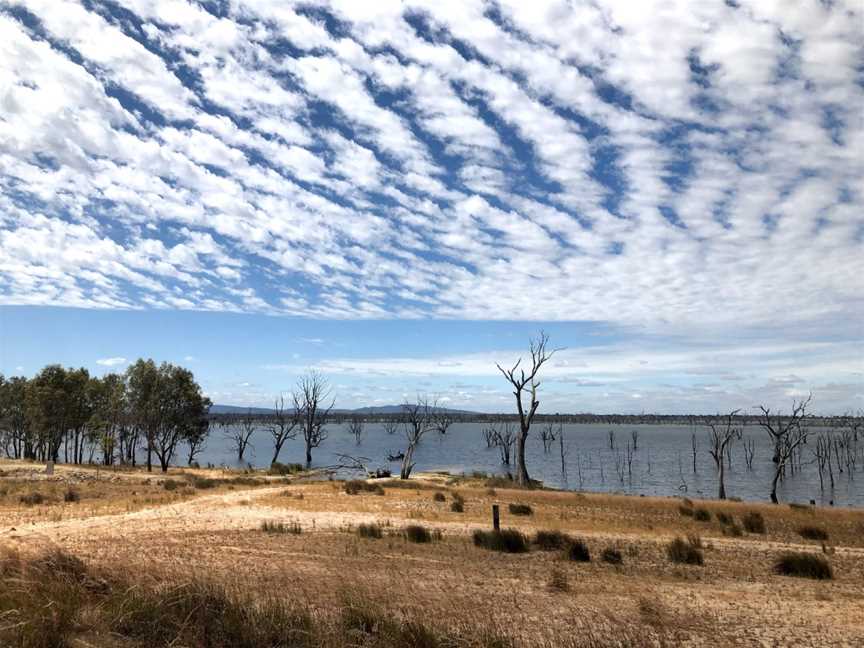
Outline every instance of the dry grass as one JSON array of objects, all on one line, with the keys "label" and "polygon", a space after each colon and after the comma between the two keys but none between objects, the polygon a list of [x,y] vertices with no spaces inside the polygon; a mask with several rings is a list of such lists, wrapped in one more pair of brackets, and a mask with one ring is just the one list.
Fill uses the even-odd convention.
[{"label": "dry grass", "polygon": [[[433,619],[438,638],[474,627],[479,617],[518,646],[608,645],[619,637],[622,645],[672,645],[787,644],[860,645],[864,594],[864,512],[837,509],[793,510],[785,506],[700,501],[692,505],[743,519],[748,510],[762,514],[767,534],[724,538],[720,525],[699,523],[678,513],[681,500],[626,497],[498,488],[493,496],[480,481],[459,480],[458,493],[468,504],[460,514],[433,500],[430,490],[455,495],[441,480],[420,487],[385,488],[385,496],[346,496],[342,482],[292,484],[290,498],[283,487],[257,489],[226,485],[203,491],[187,487],[170,494],[154,483],[156,502],[137,514],[79,524],[69,517],[54,521],[44,513],[34,519],[37,524],[0,536],[0,541],[26,549],[55,543],[112,573],[145,574],[157,568],[197,581],[204,577],[239,588],[241,598],[279,592],[310,603],[315,616],[333,614],[344,607],[345,583],[359,586],[376,608],[402,620]],[[582,538],[597,554],[597,561],[577,564],[562,559],[560,552],[533,551],[519,554],[480,550],[472,545],[471,530],[490,528],[492,503],[502,506],[502,524],[532,538],[539,530]],[[805,548],[797,529],[804,524],[815,524],[829,531],[836,553],[829,558],[836,578],[829,581],[782,577],[773,571],[779,544]],[[672,537],[701,533],[705,564],[697,569],[669,562],[665,546]],[[65,504],[58,489],[51,504],[26,508],[8,495],[3,500],[15,515],[29,515],[41,509],[76,511],[90,506],[85,484],[76,486],[84,495],[78,504]],[[410,523],[444,531],[440,542],[408,543],[397,532]],[[295,519],[303,523],[301,535],[260,533],[262,520]],[[360,523],[394,529],[375,542],[358,537]],[[531,517],[510,516],[508,503],[529,503],[534,513]],[[617,547],[625,560],[613,567],[602,560],[604,548]],[[552,586],[554,569],[566,577],[569,592]],[[139,489],[136,476],[124,483],[126,488]],[[378,645],[355,640],[352,645]]]}]

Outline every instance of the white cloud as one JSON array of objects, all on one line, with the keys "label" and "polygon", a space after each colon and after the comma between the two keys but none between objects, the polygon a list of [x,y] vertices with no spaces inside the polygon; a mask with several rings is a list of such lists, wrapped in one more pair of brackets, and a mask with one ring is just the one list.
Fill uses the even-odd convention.
[{"label": "white cloud", "polygon": [[120,366],[127,363],[127,359],[124,357],[111,357],[109,358],[98,359],[95,363],[101,366],[112,367]]}]

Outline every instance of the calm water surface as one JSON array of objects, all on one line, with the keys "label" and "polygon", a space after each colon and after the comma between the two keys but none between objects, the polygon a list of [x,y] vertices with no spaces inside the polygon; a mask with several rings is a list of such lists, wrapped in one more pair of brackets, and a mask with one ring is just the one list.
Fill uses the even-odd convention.
[{"label": "calm water surface", "polygon": [[[708,452],[708,439],[706,429],[684,425],[602,425],[575,424],[564,426],[566,473],[562,472],[559,445],[557,440],[548,454],[544,452],[539,429],[532,429],[526,450],[527,464],[531,477],[543,481],[547,486],[577,490],[666,496],[681,495],[714,498],[717,494],[717,482],[713,461]],[[506,474],[508,467],[502,464],[498,448],[487,449],[480,423],[460,423],[452,426],[445,436],[431,431],[424,437],[415,454],[416,471],[484,472]],[[313,467],[339,464],[339,454],[367,458],[369,468],[386,467],[398,474],[399,462],[387,462],[387,455],[404,449],[407,444],[401,431],[389,436],[379,424],[370,423],[365,425],[362,443],[358,446],[344,425],[330,425],[328,438],[321,447],[313,450]],[[778,492],[781,501],[808,502],[811,498],[826,506],[832,499],[837,506],[864,506],[864,461],[859,460],[856,474],[835,474],[835,489],[829,490],[827,474],[824,492],[820,491],[818,472],[809,449],[804,448],[802,469],[780,484]],[[752,470],[747,469],[742,441],[732,447],[731,465],[726,471],[727,496],[753,501],[767,501],[773,474],[772,447],[767,434],[759,428],[747,427],[743,439],[754,439],[756,447]],[[223,428],[214,425],[207,446],[198,459],[201,464],[236,465],[236,453]],[[256,467],[266,467],[272,457],[272,445],[268,431],[261,429],[254,432],[244,460]],[[638,430],[638,440],[630,471],[624,468],[623,480],[615,466],[631,438],[631,430]],[[302,438],[286,441],[279,461],[301,463],[305,460]],[[696,469],[694,473],[691,435],[695,432],[697,440]],[[616,450],[610,449],[609,430],[614,431]]]}]

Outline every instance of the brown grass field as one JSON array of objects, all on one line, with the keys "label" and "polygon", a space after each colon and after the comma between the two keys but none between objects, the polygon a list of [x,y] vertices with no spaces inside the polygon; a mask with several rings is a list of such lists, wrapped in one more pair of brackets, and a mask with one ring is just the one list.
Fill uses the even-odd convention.
[{"label": "brown grass field", "polygon": [[[172,471],[173,490],[165,490],[164,475],[62,467],[50,478],[40,466],[0,460],[0,570],[7,596],[0,592],[0,646],[239,646],[243,645],[330,646],[864,646],[864,511],[757,504],[634,497],[489,487],[481,480],[430,474],[405,482],[379,480],[382,490],[346,494],[343,482],[206,471]],[[565,550],[503,553],[473,546],[472,531],[491,527],[491,504],[501,505],[502,526],[527,534],[553,529],[584,540],[590,550],[591,562],[570,561]],[[212,592],[166,611],[151,601],[148,607],[128,592],[150,592],[163,603],[190,585],[214,587],[243,609],[237,629],[287,623],[269,607],[274,601],[306,619],[294,635],[232,634],[225,620],[219,632],[192,628],[215,623],[205,609],[226,620],[237,616]],[[779,555],[790,550],[825,557],[834,573],[830,581],[780,575],[772,569]],[[672,563],[665,546],[677,537],[700,536],[704,558],[703,566]],[[761,512],[767,532],[732,534],[716,513],[727,513],[740,528],[744,514]],[[409,543],[401,529],[420,524],[434,533],[431,543]],[[828,532],[827,541],[805,540],[798,531],[811,526]],[[360,537],[356,529],[361,524],[379,524],[381,539]],[[702,523],[679,509],[708,509],[712,520]],[[608,548],[619,549],[622,564],[604,563],[600,555]],[[532,515],[511,515],[508,504],[529,504]],[[61,567],[71,556],[82,560],[81,570]],[[464,500],[464,513],[451,511],[454,498]],[[145,625],[164,629],[160,636],[141,630]],[[64,597],[77,600],[62,616]],[[48,632],[59,636],[56,641],[36,641]],[[262,531],[265,521],[286,532]],[[148,623],[132,624],[137,609]],[[33,492],[42,494],[44,501],[30,504]],[[58,574],[66,579],[62,588],[53,584]],[[171,622],[183,609],[182,622]],[[78,497],[65,497],[71,487]]]}]

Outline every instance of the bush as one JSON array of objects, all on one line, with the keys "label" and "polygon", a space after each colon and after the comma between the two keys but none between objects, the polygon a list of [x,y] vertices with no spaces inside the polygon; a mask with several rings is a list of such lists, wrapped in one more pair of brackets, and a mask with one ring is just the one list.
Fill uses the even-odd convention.
[{"label": "bush", "polygon": [[582,562],[590,562],[590,552],[588,547],[584,541],[580,539],[572,539],[569,543],[566,552],[567,559],[571,561]]},{"label": "bush", "polygon": [[704,560],[703,555],[701,550],[692,544],[679,537],[677,537],[667,545],[667,555],[670,561],[681,564],[698,565],[704,565]]},{"label": "bush", "polygon": [[288,523],[264,520],[261,526],[261,530],[268,533],[278,533],[282,534],[289,533],[297,535],[302,534],[302,528],[298,521],[292,521]]},{"label": "bush", "polygon": [[533,539],[533,543],[540,549],[544,551],[552,551],[562,549],[570,543],[571,539],[568,535],[560,531],[547,531],[541,530],[536,533]]},{"label": "bush", "polygon": [[69,487],[64,494],[64,502],[71,503],[76,503],[80,501],[80,495],[73,487]]},{"label": "bush", "polygon": [[509,512],[513,515],[524,516],[528,516],[533,515],[533,510],[530,505],[524,504],[514,504],[510,503],[508,507]]},{"label": "bush", "polygon": [[357,535],[362,538],[377,539],[382,538],[383,534],[381,526],[376,523],[371,523],[367,524],[360,524],[357,528]]},{"label": "bush", "polygon": [[194,478],[192,481],[192,486],[196,489],[202,490],[215,488],[218,484],[217,480],[206,478]]},{"label": "bush", "polygon": [[697,549],[703,549],[703,544],[701,538],[698,534],[688,534],[687,539],[688,543],[693,547]]},{"label": "bush", "polygon": [[722,531],[725,536],[740,537],[744,534],[741,528],[733,519],[733,523],[722,526]]},{"label": "bush", "polygon": [[791,501],[788,505],[791,510],[801,512],[811,512],[812,508],[809,505],[792,502]]},{"label": "bush", "polygon": [[345,482],[344,489],[347,494],[352,495],[356,495],[361,492],[369,492],[374,494],[383,496],[385,493],[380,484],[375,484],[360,480],[352,480]]},{"label": "bush", "polygon": [[729,514],[721,511],[716,513],[716,517],[719,522],[724,525],[729,525],[734,524],[734,518]]},{"label": "bush", "polygon": [[446,496],[441,492],[436,492],[433,496],[433,500],[436,502],[445,502],[446,500]]},{"label": "bush", "polygon": [[711,520],[711,512],[704,508],[699,508],[694,510],[694,519],[701,522],[707,522]]},{"label": "bush", "polygon": [[694,517],[694,510],[688,506],[682,505],[678,508],[680,515],[690,517]]},{"label": "bush", "polygon": [[742,518],[742,522],[745,530],[750,533],[765,534],[766,532],[766,527],[764,518],[762,514],[756,511],[748,511]]},{"label": "bush", "polygon": [[450,508],[451,512],[462,513],[464,512],[464,504],[462,500],[454,500],[451,504]]},{"label": "bush", "polygon": [[623,560],[622,554],[620,550],[614,547],[608,547],[603,550],[601,557],[602,561],[611,564],[616,564],[614,565],[622,564]]},{"label": "bush", "polygon": [[780,575],[801,577],[822,580],[829,580],[833,578],[833,573],[830,565],[824,557],[812,554],[800,552],[788,552],[781,555],[777,560],[774,566],[774,571]]},{"label": "bush", "polygon": [[20,496],[19,500],[21,503],[29,506],[42,504],[46,501],[46,497],[41,493],[37,491],[34,491],[21,496]]},{"label": "bush", "polygon": [[402,533],[403,536],[407,541],[415,543],[428,543],[432,541],[432,535],[427,528],[421,525],[410,525],[403,528]]},{"label": "bush", "polygon": [[273,475],[290,475],[303,472],[304,468],[303,464],[295,463],[285,464],[278,462],[273,462],[268,470],[268,474]]},{"label": "bush", "polygon": [[458,492],[454,492],[450,494],[453,500],[453,501],[462,502],[464,502],[464,497]]},{"label": "bush", "polygon": [[175,491],[180,487],[180,483],[172,479],[166,479],[163,483],[164,490],[169,491]]},{"label": "bush", "polygon": [[815,526],[803,526],[798,528],[798,532],[801,537],[808,540],[827,541],[829,537],[828,532],[823,528]]},{"label": "bush", "polygon": [[510,553],[526,553],[529,549],[528,541],[525,535],[515,529],[493,530],[490,531],[477,529],[473,533],[473,541],[474,545],[488,550],[505,552]]}]

